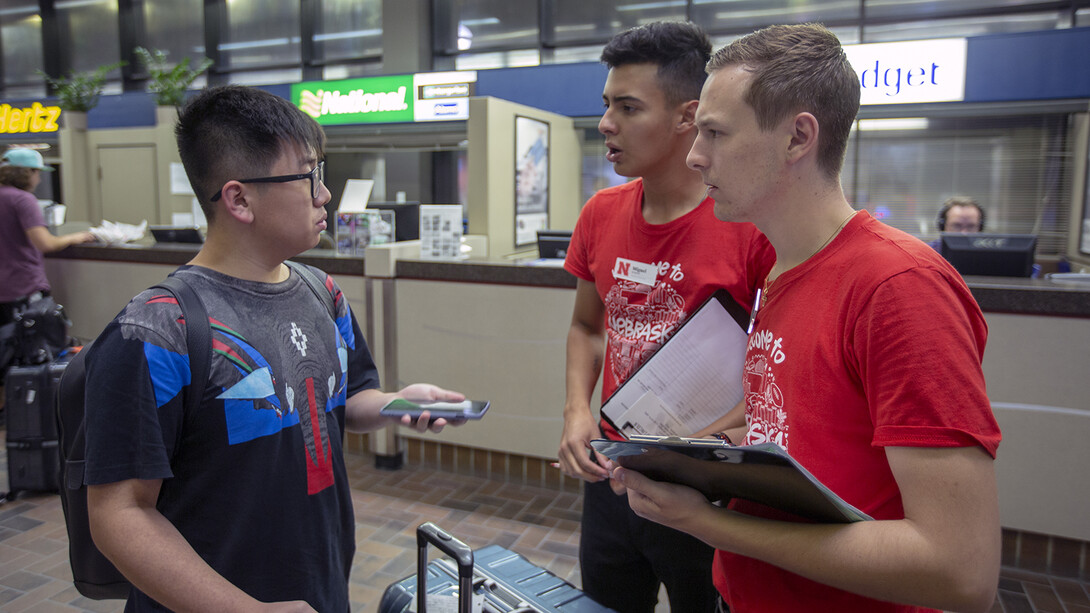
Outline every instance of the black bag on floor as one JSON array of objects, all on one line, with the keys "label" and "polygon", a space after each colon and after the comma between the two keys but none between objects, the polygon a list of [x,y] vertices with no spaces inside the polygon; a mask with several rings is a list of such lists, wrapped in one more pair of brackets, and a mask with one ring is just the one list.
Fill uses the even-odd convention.
[{"label": "black bag on floor", "polygon": [[5,386],[6,447],[9,491],[6,498],[13,499],[20,491],[43,491],[56,492],[59,488],[59,470],[58,439],[53,409],[56,388],[67,364],[67,358],[62,358],[49,363],[32,365],[15,365],[8,371]]},{"label": "black bag on floor", "polygon": [[58,304],[51,296],[44,296],[15,311],[13,315],[14,322],[15,346],[14,362],[20,364],[40,364],[50,362],[69,346],[68,330],[71,324],[62,305]]}]

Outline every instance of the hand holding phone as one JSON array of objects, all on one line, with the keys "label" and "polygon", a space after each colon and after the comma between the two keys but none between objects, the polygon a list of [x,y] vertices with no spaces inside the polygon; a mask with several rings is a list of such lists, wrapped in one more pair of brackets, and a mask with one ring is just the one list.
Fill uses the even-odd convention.
[{"label": "hand holding phone", "polygon": [[429,412],[431,421],[442,418],[452,421],[471,419],[480,419],[490,406],[490,401],[472,400],[467,400],[459,402],[416,402],[400,398],[395,398],[380,409],[380,415],[391,417],[399,417],[407,415],[416,420],[425,411]]}]

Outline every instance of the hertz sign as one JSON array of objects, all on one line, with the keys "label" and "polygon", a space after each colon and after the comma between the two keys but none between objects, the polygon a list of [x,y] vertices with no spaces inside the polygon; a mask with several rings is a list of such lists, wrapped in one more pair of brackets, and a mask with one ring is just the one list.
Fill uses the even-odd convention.
[{"label": "hertz sign", "polygon": [[0,134],[18,134],[58,132],[61,107],[44,105],[39,102],[33,102],[31,106],[20,108],[5,104],[0,105]]}]

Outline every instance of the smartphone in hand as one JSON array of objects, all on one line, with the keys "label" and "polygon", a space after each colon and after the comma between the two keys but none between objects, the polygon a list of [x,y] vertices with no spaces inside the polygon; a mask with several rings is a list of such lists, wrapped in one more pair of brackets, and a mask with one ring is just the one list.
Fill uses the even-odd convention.
[{"label": "smartphone in hand", "polygon": [[429,411],[431,420],[443,418],[449,421],[473,419],[480,419],[490,406],[490,401],[472,400],[467,400],[460,402],[431,402],[419,403],[396,397],[380,409],[380,414],[389,417],[397,417],[408,415],[414,419],[418,418],[424,411]]}]

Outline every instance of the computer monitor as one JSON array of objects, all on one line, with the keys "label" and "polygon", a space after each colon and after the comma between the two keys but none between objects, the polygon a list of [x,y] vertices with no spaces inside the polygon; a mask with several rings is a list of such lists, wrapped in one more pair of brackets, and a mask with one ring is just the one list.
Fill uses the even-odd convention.
[{"label": "computer monitor", "polygon": [[367,209],[393,210],[395,214],[394,223],[395,241],[398,242],[419,239],[419,218],[420,202],[414,202],[400,203],[396,202],[368,202]]},{"label": "computer monitor", "polygon": [[570,243],[572,232],[568,230],[537,230],[537,241],[539,257],[545,259],[564,259]]},{"label": "computer monitor", "polygon": [[157,225],[147,227],[155,239],[157,243],[203,243],[204,239],[198,226],[161,226]]},{"label": "computer monitor", "polygon": [[1029,234],[945,233],[941,235],[940,252],[962,275],[973,275],[1019,277],[1030,277],[1033,270],[1037,237]]}]

